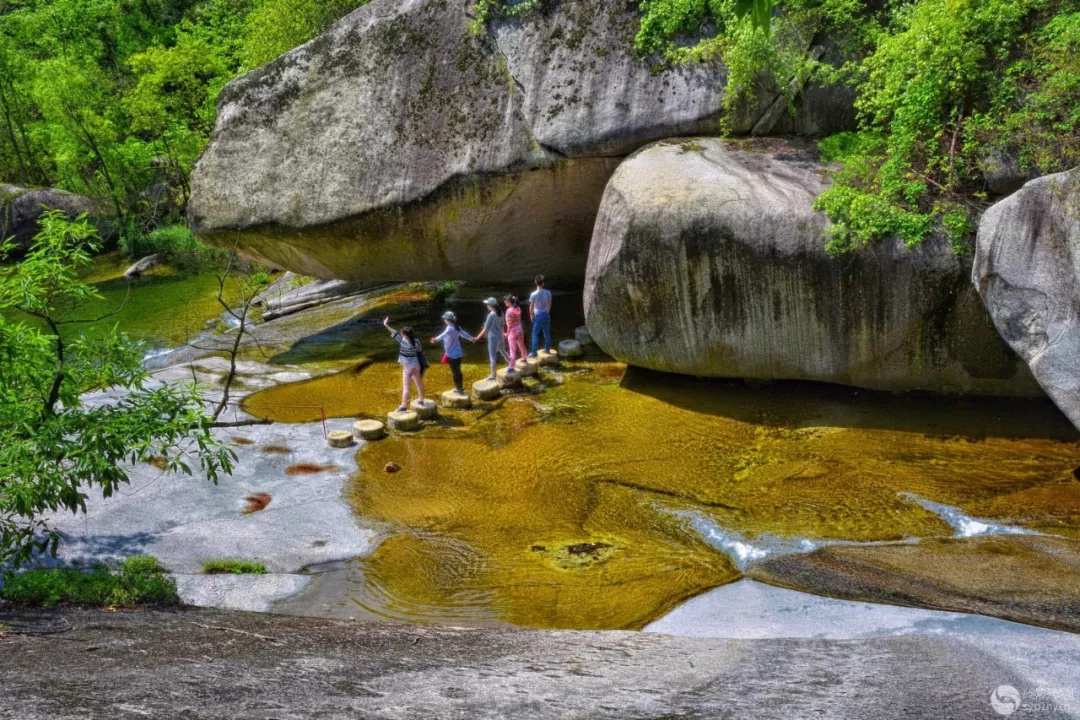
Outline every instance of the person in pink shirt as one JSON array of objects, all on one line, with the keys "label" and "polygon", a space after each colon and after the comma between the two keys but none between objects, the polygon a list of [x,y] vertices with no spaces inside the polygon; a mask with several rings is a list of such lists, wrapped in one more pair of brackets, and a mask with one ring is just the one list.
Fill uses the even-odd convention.
[{"label": "person in pink shirt", "polygon": [[522,314],[519,304],[518,298],[512,295],[507,295],[504,299],[506,310],[504,315],[506,328],[506,336],[509,347],[509,362],[511,368],[516,368],[516,360],[525,358],[527,352],[524,337],[524,333],[522,321]]}]

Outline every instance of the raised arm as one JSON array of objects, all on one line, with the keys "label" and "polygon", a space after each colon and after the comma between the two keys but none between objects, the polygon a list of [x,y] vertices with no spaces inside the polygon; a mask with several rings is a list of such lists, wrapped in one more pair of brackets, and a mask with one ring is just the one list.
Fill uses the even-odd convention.
[{"label": "raised arm", "polygon": [[397,332],[394,328],[390,326],[390,318],[386,317],[384,320],[383,325],[389,332],[392,336],[397,334]]}]

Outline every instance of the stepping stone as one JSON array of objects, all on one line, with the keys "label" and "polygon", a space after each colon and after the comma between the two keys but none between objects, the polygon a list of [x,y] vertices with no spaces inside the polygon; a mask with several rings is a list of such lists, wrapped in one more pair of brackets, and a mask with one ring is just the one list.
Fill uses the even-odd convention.
[{"label": "stepping stone", "polygon": [[541,350],[537,353],[537,358],[540,366],[545,367],[557,367],[560,362],[559,354],[555,351],[548,352]]},{"label": "stepping stone", "polygon": [[560,357],[569,358],[580,357],[583,353],[582,344],[577,340],[568,339],[560,342],[558,352]]},{"label": "stepping stone", "polygon": [[441,401],[443,407],[449,409],[468,409],[472,407],[472,398],[470,395],[460,394],[455,391],[442,392]]},{"label": "stepping stone", "polygon": [[496,375],[497,379],[496,381],[500,389],[513,389],[520,388],[522,383],[522,375],[519,373],[508,368],[504,368],[497,371]]},{"label": "stepping stone", "polygon": [[328,445],[332,448],[348,448],[354,444],[354,439],[352,433],[345,431],[333,431],[328,434],[327,439]]},{"label": "stepping stone", "polygon": [[501,396],[501,391],[497,380],[482,380],[474,383],[472,387],[473,395],[478,399],[482,401],[498,400]]},{"label": "stepping stone", "polygon": [[587,327],[585,326],[580,326],[575,329],[574,334],[576,340],[584,347],[590,346],[595,344],[593,339]]},{"label": "stepping stone", "polygon": [[415,412],[420,420],[433,420],[437,418],[438,412],[438,406],[433,400],[425,399],[422,403],[418,400],[414,400],[409,406],[411,411]]},{"label": "stepping stone", "polygon": [[354,423],[353,428],[353,435],[358,440],[372,441],[382,439],[385,435],[385,427],[384,423],[374,420],[361,420]]},{"label": "stepping stone", "polygon": [[515,367],[518,373],[524,378],[537,376],[539,369],[539,360],[534,358],[524,358],[516,361]]},{"label": "stepping stone", "polygon": [[420,419],[416,412],[407,410],[405,411],[393,411],[387,414],[387,425],[392,429],[405,431],[414,430],[419,427]]}]

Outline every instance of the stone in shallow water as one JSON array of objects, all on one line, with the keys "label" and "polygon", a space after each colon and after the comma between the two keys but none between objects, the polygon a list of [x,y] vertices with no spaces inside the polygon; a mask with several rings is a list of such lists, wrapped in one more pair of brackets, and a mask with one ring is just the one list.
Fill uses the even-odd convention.
[{"label": "stone in shallow water", "polygon": [[1013,535],[946,539],[923,539],[916,543],[889,545],[825,547],[811,553],[770,557],[747,571],[748,576],[761,582],[843,599],[882,602],[975,613],[1075,632],[1080,631],[1080,542],[1053,536]]},{"label": "stone in shallow water", "polygon": [[482,380],[473,384],[472,388],[473,394],[477,399],[484,401],[496,400],[502,395],[499,386],[498,381]]},{"label": "stone in shallow water", "polygon": [[516,360],[515,367],[518,373],[524,378],[533,377],[537,375],[539,370],[539,360],[534,358],[524,358],[517,361]]},{"label": "stone in shallow water", "polygon": [[327,437],[327,442],[330,447],[335,448],[347,448],[353,445],[354,441],[352,433],[345,431],[331,431]]},{"label": "stone in shallow water", "polygon": [[414,400],[410,405],[411,411],[415,412],[420,420],[433,420],[437,418],[438,413],[438,409],[437,405],[434,401],[425,399],[424,401]]},{"label": "stone in shallow water", "polygon": [[557,367],[561,361],[557,351],[545,352],[547,351],[540,350],[537,354],[537,359],[540,366],[547,367]]},{"label": "stone in shallow water", "polygon": [[576,340],[584,347],[593,345],[594,342],[587,326],[580,326],[575,329],[574,334]]},{"label": "stone in shallow water", "polygon": [[460,394],[455,391],[447,391],[442,393],[441,400],[444,408],[453,409],[469,409],[472,405],[472,399],[470,395],[464,394]]},{"label": "stone in shallow water", "polygon": [[420,421],[418,414],[412,411],[393,411],[387,414],[388,425],[391,429],[408,431],[418,429]]},{"label": "stone in shallow water", "polygon": [[564,358],[569,358],[580,357],[583,353],[582,345],[577,339],[568,339],[560,342],[558,348],[558,355]]},{"label": "stone in shallow water", "polygon": [[374,420],[361,420],[354,423],[354,435],[357,440],[362,440],[371,441],[380,439],[385,436],[385,427],[384,423]]},{"label": "stone in shallow water", "polygon": [[523,376],[519,373],[508,368],[504,368],[497,371],[497,384],[500,389],[516,389],[521,387]]}]

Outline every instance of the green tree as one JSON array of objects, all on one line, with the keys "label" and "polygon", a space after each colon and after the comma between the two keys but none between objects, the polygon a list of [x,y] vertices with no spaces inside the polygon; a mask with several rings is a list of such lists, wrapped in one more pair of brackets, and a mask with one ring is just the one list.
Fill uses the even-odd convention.
[{"label": "green tree", "polygon": [[[23,562],[36,551],[55,550],[58,538],[43,518],[50,511],[84,512],[88,492],[97,488],[106,498],[129,479],[128,465],[164,457],[166,469],[190,474],[196,465],[213,481],[232,470],[235,455],[214,439],[212,421],[193,385],[153,384],[141,362],[141,347],[116,330],[91,342],[70,332],[81,320],[71,319],[81,304],[97,296],[97,290],[79,280],[79,272],[91,264],[91,254],[99,249],[93,227],[83,217],[73,223],[56,211],[41,216],[42,227],[25,259],[0,271],[0,558]],[[121,391],[113,401],[86,404],[84,394],[108,388]],[[0,260],[11,250],[10,242],[0,247]]]}]

